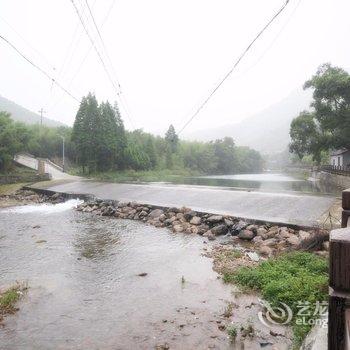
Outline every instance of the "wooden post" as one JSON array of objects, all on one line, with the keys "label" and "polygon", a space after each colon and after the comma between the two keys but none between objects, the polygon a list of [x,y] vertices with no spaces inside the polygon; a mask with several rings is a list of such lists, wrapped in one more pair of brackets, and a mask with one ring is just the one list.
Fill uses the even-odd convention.
[{"label": "wooden post", "polygon": [[350,217],[350,189],[349,189],[342,191],[342,207],[343,209],[342,214],[342,218],[341,227],[345,228],[346,227],[348,226],[348,220]]},{"label": "wooden post", "polygon": [[347,301],[350,300],[350,228],[345,228],[343,229],[332,230],[330,236],[330,251],[329,283],[330,287],[329,300],[328,331],[328,350],[345,350],[347,328],[345,311]]}]

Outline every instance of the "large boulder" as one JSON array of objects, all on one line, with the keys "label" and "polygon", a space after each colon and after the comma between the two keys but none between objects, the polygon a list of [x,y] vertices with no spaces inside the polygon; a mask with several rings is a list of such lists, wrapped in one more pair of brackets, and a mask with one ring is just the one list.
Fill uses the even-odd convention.
[{"label": "large boulder", "polygon": [[201,217],[197,216],[195,216],[191,218],[190,223],[190,224],[195,225],[200,225],[201,223]]},{"label": "large boulder", "polygon": [[208,217],[206,221],[211,224],[219,223],[220,222],[223,220],[223,216],[219,215],[212,215]]},{"label": "large boulder", "polygon": [[287,238],[288,245],[289,244],[293,246],[298,246],[300,243],[300,239],[297,237],[299,236],[293,235],[291,237]]},{"label": "large boulder", "polygon": [[203,235],[203,236],[208,238],[208,240],[215,240],[216,238],[214,234],[213,234],[211,230],[206,231]]},{"label": "large boulder", "polygon": [[241,231],[240,232],[238,235],[239,238],[245,240],[249,240],[249,241],[253,239],[254,238],[256,234],[253,231],[245,229]]},{"label": "large boulder", "polygon": [[155,219],[159,217],[164,213],[163,210],[159,209],[156,209],[152,210],[149,214],[149,218],[151,219]]},{"label": "large boulder", "polygon": [[305,240],[310,238],[311,234],[308,232],[301,230],[299,232],[299,236],[301,240]]},{"label": "large boulder", "polygon": [[189,210],[191,211],[188,211],[184,213],[184,217],[186,221],[190,221],[194,216],[195,218],[197,213],[195,211]]},{"label": "large boulder", "polygon": [[211,228],[212,233],[217,236],[220,235],[226,234],[228,231],[228,229],[226,225],[224,224],[219,224],[221,225],[217,225]]},{"label": "large boulder", "polygon": [[234,225],[234,222],[231,220],[227,218],[224,218],[224,222],[226,226],[231,227]]},{"label": "large boulder", "polygon": [[200,235],[202,235],[209,230],[209,226],[205,224],[202,224],[198,226],[198,232],[196,232]]},{"label": "large boulder", "polygon": [[248,225],[245,221],[241,220],[240,221],[232,226],[231,230],[231,234],[236,235],[238,234],[248,226]]},{"label": "large boulder", "polygon": [[274,226],[270,228],[269,229],[266,234],[267,238],[271,238],[275,237],[278,233],[279,232],[279,228],[278,226]]},{"label": "large boulder", "polygon": [[267,230],[263,227],[259,227],[257,230],[257,236],[261,237],[262,239],[266,239],[267,237]]},{"label": "large boulder", "polygon": [[277,245],[278,241],[276,238],[271,238],[264,240],[261,244],[262,246],[275,247]]},{"label": "large boulder", "polygon": [[173,231],[177,233],[182,232],[184,231],[184,227],[180,224],[173,226]]},{"label": "large boulder", "polygon": [[271,256],[273,252],[273,249],[268,246],[262,246],[259,248],[259,252],[261,255],[270,256]]}]

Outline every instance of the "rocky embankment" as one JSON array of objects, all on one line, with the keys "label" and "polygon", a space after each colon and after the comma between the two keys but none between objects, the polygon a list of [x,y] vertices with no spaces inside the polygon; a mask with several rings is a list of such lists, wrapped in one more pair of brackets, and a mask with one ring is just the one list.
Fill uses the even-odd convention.
[{"label": "rocky embankment", "polygon": [[18,190],[13,193],[0,195],[0,207],[5,208],[3,207],[8,207],[18,205],[36,204],[45,203],[50,203],[55,204],[64,202],[66,200],[63,195],[59,193],[55,193],[52,195],[40,194],[33,191],[27,190]]},{"label": "rocky embankment", "polygon": [[209,240],[214,240],[219,236],[225,235],[230,237],[232,243],[247,245],[254,247],[257,252],[263,256],[269,257],[274,255],[279,252],[299,249],[303,250],[314,251],[321,255],[327,255],[329,245],[328,240],[329,235],[328,231],[317,228],[311,229],[296,229],[268,224],[254,224],[226,215],[216,215],[205,213],[197,212],[185,207],[181,208],[162,208],[131,202],[126,203],[122,202],[98,200],[85,202],[77,207],[78,211],[92,213],[103,216],[110,216],[124,219],[139,220],[157,227],[166,227],[170,229],[175,233],[196,234],[201,235]]}]

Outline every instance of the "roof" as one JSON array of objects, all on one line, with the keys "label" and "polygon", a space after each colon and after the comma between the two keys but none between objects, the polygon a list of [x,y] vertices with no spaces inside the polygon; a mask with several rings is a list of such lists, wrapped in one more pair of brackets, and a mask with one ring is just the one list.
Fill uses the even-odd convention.
[{"label": "roof", "polygon": [[350,150],[348,149],[342,148],[344,149],[334,150],[335,151],[331,152],[331,156],[337,156],[345,153],[350,152]]}]

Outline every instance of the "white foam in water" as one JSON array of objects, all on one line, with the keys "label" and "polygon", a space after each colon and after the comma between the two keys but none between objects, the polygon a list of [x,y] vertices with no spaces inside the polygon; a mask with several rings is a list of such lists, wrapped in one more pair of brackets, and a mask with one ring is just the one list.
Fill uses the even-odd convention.
[{"label": "white foam in water", "polygon": [[47,203],[36,205],[28,205],[15,207],[7,209],[0,211],[3,213],[32,213],[34,212],[47,214],[61,212],[77,207],[79,204],[83,203],[83,200],[76,199],[72,199],[65,202],[56,204],[47,204]]}]

